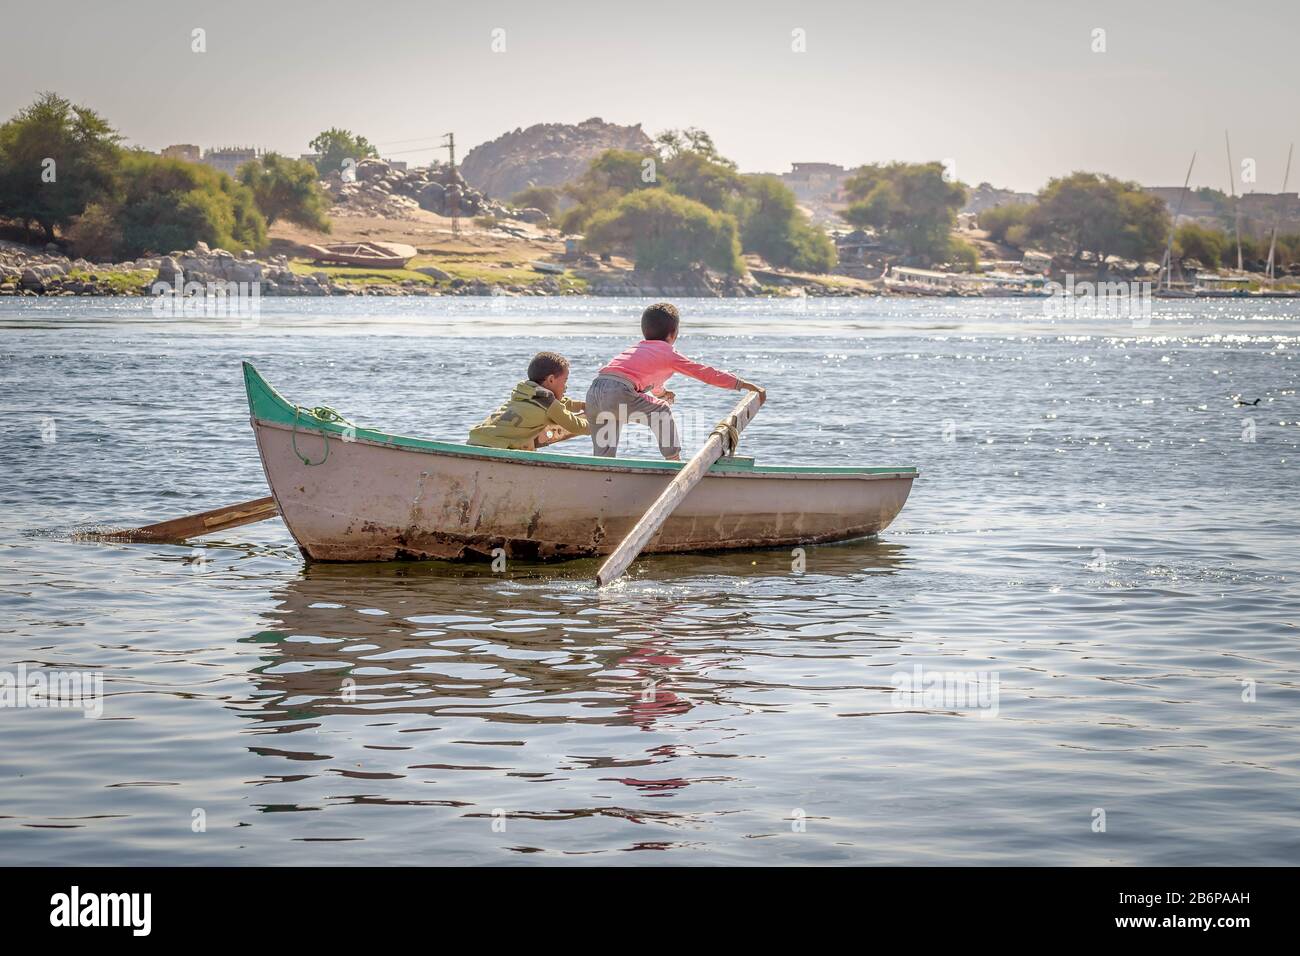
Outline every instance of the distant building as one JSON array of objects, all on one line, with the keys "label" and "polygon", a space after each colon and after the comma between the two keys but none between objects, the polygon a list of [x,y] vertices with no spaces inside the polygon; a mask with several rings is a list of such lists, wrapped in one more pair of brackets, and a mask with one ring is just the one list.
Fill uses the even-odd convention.
[{"label": "distant building", "polygon": [[179,144],[166,147],[160,152],[163,158],[177,159],[198,164],[201,160],[201,150],[197,145],[187,144]]},{"label": "distant building", "polygon": [[239,168],[249,162],[257,160],[260,154],[258,150],[251,148],[241,148],[225,147],[207,150],[203,157],[202,162],[217,170],[233,177],[237,175]]},{"label": "distant building", "polygon": [[1300,232],[1300,194],[1292,193],[1260,193],[1252,192],[1240,196],[1240,209],[1243,220],[1243,230],[1261,236],[1270,233],[1276,221],[1281,234]]},{"label": "distant building", "polygon": [[875,236],[861,229],[856,229],[846,234],[840,231],[833,232],[831,236],[836,248],[837,256],[837,264],[834,271],[839,274],[862,278],[866,278],[869,272],[868,263],[868,256],[881,248],[881,243]]},{"label": "distant building", "polygon": [[835,243],[838,257],[840,262],[860,262],[864,260],[867,253],[880,249],[881,245],[880,241],[874,236],[861,229],[856,229],[846,234],[837,232],[832,237]]},{"label": "distant building", "polygon": [[1216,200],[1217,192],[1185,189],[1180,186],[1160,187],[1145,187],[1144,192],[1163,200],[1172,216],[1176,209],[1180,217],[1193,220],[1200,219],[1219,219],[1221,207]]},{"label": "distant building", "polygon": [[986,182],[982,182],[977,186],[968,190],[966,203],[961,210],[962,213],[977,214],[988,209],[1008,204],[1031,204],[1036,198],[1034,194],[1017,192],[1013,190],[997,188]]},{"label": "distant building", "polygon": [[1281,233],[1300,231],[1300,193],[1280,193],[1250,192],[1237,196],[1235,208],[1232,197],[1213,189],[1189,189],[1184,191],[1182,187],[1147,187],[1144,192],[1162,199],[1172,216],[1177,209],[1180,223],[1189,221],[1213,228],[1231,230],[1235,229],[1236,213],[1240,214],[1242,234],[1259,237],[1268,235],[1276,222]]},{"label": "distant building", "polygon": [[406,161],[385,160],[393,171],[404,173],[408,171],[408,162]]},{"label": "distant building", "polygon": [[823,198],[837,198],[849,174],[844,167],[837,164],[820,162],[793,163],[791,172],[780,176],[784,183],[789,186],[799,199],[804,200]]}]

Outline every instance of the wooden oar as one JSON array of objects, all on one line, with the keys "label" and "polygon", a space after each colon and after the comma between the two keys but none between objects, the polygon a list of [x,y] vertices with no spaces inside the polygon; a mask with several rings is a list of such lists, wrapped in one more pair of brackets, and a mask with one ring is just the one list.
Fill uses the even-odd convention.
[{"label": "wooden oar", "polygon": [[105,532],[85,532],[82,537],[102,538],[131,541],[184,541],[201,535],[233,528],[267,519],[278,515],[278,510],[274,498],[269,496],[169,520],[137,528]]},{"label": "wooden oar", "polygon": [[764,401],[764,393],[750,392],[736,406],[729,415],[718,424],[704,445],[677,474],[665,490],[643,515],[634,527],[603,564],[596,577],[597,586],[604,586],[617,579],[637,556],[689,492],[706,474],[713,463],[727,451],[734,451],[740,433],[752,419]]}]

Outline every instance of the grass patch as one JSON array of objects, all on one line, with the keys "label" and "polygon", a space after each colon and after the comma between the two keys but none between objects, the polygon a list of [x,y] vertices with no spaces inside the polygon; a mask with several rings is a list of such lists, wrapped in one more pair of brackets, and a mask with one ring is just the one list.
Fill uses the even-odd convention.
[{"label": "grass patch", "polygon": [[396,284],[409,280],[424,284],[437,284],[430,276],[407,269],[380,269],[366,266],[328,265],[317,265],[307,260],[291,260],[288,267],[292,273],[305,276],[323,272],[333,283],[374,285],[378,284]]},{"label": "grass patch", "polygon": [[108,287],[112,294],[120,295],[148,291],[157,273],[153,270],[132,270],[124,272],[101,272],[83,269],[71,269],[65,277],[65,281],[74,281],[89,282],[92,275],[97,276],[96,284]]},{"label": "grass patch", "polygon": [[495,261],[485,256],[465,255],[437,256],[422,256],[412,260],[412,266],[433,266],[448,274],[454,279],[458,278],[466,282],[481,282],[494,285],[529,287],[550,278],[562,288],[585,292],[589,284],[586,280],[567,272],[561,276],[539,272],[529,266]]},{"label": "grass patch", "polygon": [[[404,269],[380,269],[362,266],[319,266],[308,260],[290,260],[289,269],[297,275],[327,274],[331,282],[347,286],[399,284],[407,280],[439,288],[448,288],[452,280],[459,279],[466,283],[480,282],[496,286],[531,286],[551,277],[561,289],[584,293],[589,285],[588,281],[570,273],[560,276],[540,273],[530,267],[505,264],[481,257],[469,256],[439,257],[421,256],[412,259]],[[448,274],[452,279],[440,281],[414,270],[424,266],[433,266]]]}]

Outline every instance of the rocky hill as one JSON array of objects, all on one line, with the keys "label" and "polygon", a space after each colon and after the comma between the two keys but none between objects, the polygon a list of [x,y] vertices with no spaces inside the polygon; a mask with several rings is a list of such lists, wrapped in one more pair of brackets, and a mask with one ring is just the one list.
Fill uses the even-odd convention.
[{"label": "rocky hill", "polygon": [[624,126],[605,122],[599,118],[592,118],[578,124],[538,124],[525,129],[517,129],[472,149],[463,158],[460,171],[470,185],[493,198],[506,199],[530,185],[559,186],[581,175],[591,160],[607,149],[648,150],[652,143],[639,124]]}]

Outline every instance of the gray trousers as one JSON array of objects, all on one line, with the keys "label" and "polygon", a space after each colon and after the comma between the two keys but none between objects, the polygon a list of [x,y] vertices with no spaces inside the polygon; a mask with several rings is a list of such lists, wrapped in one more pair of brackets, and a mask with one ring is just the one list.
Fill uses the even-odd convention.
[{"label": "gray trousers", "polygon": [[654,433],[661,452],[665,458],[676,457],[681,451],[676,423],[669,406],[637,391],[629,381],[619,376],[601,374],[593,381],[586,395],[586,414],[592,428],[593,454],[602,457],[616,457],[622,427],[630,423],[644,424],[651,428]]}]

